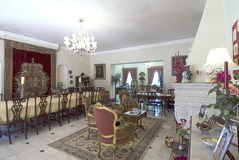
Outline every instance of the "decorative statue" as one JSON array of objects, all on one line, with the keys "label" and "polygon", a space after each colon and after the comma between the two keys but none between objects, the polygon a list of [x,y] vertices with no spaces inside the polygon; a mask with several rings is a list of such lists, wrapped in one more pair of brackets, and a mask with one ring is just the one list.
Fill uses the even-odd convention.
[{"label": "decorative statue", "polygon": [[189,83],[191,81],[192,77],[192,72],[190,70],[190,66],[185,66],[185,69],[182,74],[182,83]]}]

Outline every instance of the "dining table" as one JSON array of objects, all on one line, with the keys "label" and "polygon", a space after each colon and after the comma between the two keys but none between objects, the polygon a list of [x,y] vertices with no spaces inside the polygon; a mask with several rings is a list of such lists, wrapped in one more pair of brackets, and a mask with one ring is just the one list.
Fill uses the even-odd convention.
[{"label": "dining table", "polygon": [[[29,98],[28,104],[27,117],[27,118],[31,118],[34,117],[35,113],[35,98],[31,97],[33,98]],[[0,125],[2,124],[6,124],[6,102],[4,101],[0,101]],[[51,108],[50,112],[53,113],[58,111],[58,101],[59,99],[57,95],[52,95]],[[73,92],[70,98],[70,94],[69,93],[68,98],[69,100],[71,97],[70,104],[70,108],[74,108],[76,105],[76,100],[79,96],[80,95],[75,93],[77,92]],[[27,102],[22,102],[23,105],[21,117],[24,118],[25,114],[26,107],[25,104]],[[91,96],[90,94],[92,93],[85,91],[88,92],[81,95],[84,96],[89,97]],[[9,118],[12,119],[13,117],[13,116],[12,112],[8,112],[9,114]],[[8,101],[9,104],[7,105],[12,106],[12,101]],[[93,95],[97,98],[95,98],[96,100],[98,98],[98,94]],[[50,96],[48,96],[47,101],[50,102]],[[39,108],[37,108],[37,113],[40,113]],[[45,109],[48,111],[49,109],[50,108]],[[9,110],[11,109],[9,106]],[[81,102],[84,103],[84,101]],[[77,103],[79,103],[78,101]]]},{"label": "dining table", "polygon": [[136,93],[136,96],[138,100],[139,103],[140,100],[144,100],[145,101],[147,97],[148,94],[146,93],[151,92],[156,92],[155,97],[156,100],[162,100],[162,106],[165,117],[166,115],[166,108],[169,112],[168,107],[168,101],[170,97],[171,99],[172,95],[170,94],[165,94],[159,93],[155,91],[140,91]]}]

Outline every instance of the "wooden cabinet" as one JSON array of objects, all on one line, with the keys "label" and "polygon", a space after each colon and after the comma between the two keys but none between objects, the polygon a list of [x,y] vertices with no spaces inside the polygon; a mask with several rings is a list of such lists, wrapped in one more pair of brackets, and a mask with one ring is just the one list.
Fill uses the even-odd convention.
[{"label": "wooden cabinet", "polygon": [[74,87],[79,87],[79,81],[81,81],[81,83],[85,86],[90,86],[90,77],[81,77],[81,80],[79,80],[80,76],[76,76],[75,80],[76,84],[75,82],[76,86]]}]

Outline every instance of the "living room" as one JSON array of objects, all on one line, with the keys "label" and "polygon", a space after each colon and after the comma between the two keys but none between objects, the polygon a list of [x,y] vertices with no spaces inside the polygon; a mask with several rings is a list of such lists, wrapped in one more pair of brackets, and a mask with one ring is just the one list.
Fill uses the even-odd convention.
[{"label": "living room", "polygon": [[[1,69],[0,88],[1,93],[4,93],[4,87],[7,82],[2,78],[6,76],[4,65],[5,67],[5,39],[36,45],[56,50],[56,74],[55,85],[59,80],[59,76],[58,67],[62,65],[66,67],[67,75],[72,70],[73,82],[70,84],[70,77],[65,80],[65,86],[70,87],[75,86],[75,81],[74,77],[79,75],[83,72],[95,81],[94,82],[94,87],[103,87],[110,91],[111,97],[114,98],[114,87],[111,83],[111,76],[115,74],[115,72],[112,68],[113,65],[121,64],[140,63],[159,61],[163,61],[164,75],[164,82],[167,89],[173,88],[173,84],[177,78],[172,75],[172,59],[178,52],[182,55],[188,55],[187,64],[191,65],[191,69],[193,74],[193,83],[203,83],[203,73],[200,71],[201,76],[196,76],[196,71],[205,63],[209,50],[215,48],[226,47],[228,50],[231,58],[233,54],[232,37],[232,25],[237,21],[239,13],[238,7],[239,3],[237,0],[232,0],[228,1],[224,0],[212,0],[206,2],[204,11],[203,11],[201,20],[196,33],[193,37],[189,37],[181,39],[171,40],[154,44],[117,49],[114,49],[106,51],[96,51],[95,55],[91,56],[83,56],[83,60],[80,60],[80,55],[75,55],[69,54],[67,50],[65,50],[65,46],[59,46],[59,44],[54,44],[23,36],[19,33],[11,33],[7,31],[0,31],[0,60],[1,64],[0,69]],[[107,77],[103,80],[94,80],[94,75],[95,71],[94,64],[105,64],[106,69],[105,73]],[[88,33],[92,33],[90,29]]]}]

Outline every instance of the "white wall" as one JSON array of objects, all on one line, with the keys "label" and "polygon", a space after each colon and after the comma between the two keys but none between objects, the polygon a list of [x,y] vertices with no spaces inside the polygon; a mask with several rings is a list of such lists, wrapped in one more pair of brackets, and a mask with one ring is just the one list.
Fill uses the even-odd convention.
[{"label": "white wall", "polygon": [[94,64],[106,63],[106,80],[95,80],[95,86],[102,86],[109,90],[110,90],[111,84],[111,74],[112,76],[111,65],[114,64],[128,63],[139,62],[146,62],[163,60],[164,64],[164,81],[166,85],[166,88],[172,88],[171,83],[175,82],[176,78],[175,76],[171,76],[171,57],[173,56],[179,51],[181,55],[187,55],[188,53],[188,49],[191,43],[192,43],[192,38],[190,41],[184,42],[180,41],[180,43],[175,43],[159,46],[160,47],[141,49],[137,50],[125,51],[115,53],[105,54],[97,54],[91,57],[90,62],[91,77],[94,73]]},{"label": "white wall", "polygon": [[[74,83],[71,86],[70,82],[69,75],[66,77],[68,78],[67,80],[68,84],[64,87],[70,87],[72,86],[75,87],[75,76],[79,76],[83,71],[86,75],[90,76],[90,70],[89,66],[90,62],[90,56],[83,56],[81,61],[81,57],[78,55],[73,55],[68,53],[68,52],[61,48],[59,52],[57,52],[56,64],[56,68],[57,67],[61,65],[67,66],[66,67],[68,71],[67,70],[67,74],[69,70],[72,70],[73,79],[72,79]],[[56,77],[56,79],[57,77],[56,82],[60,81],[58,79],[59,76],[58,73],[55,74],[57,74]],[[92,79],[93,79],[93,76],[89,77]],[[55,70],[57,71],[57,69]]]},{"label": "white wall", "polygon": [[[200,69],[205,62],[209,51],[214,48],[219,48],[224,47],[228,48],[231,58],[232,56],[232,26],[239,17],[239,10],[238,8],[239,4],[239,0],[207,0],[205,7],[199,27],[197,32],[191,52],[189,58],[189,64],[193,66],[190,68],[194,71]],[[201,78],[194,79],[194,82],[202,82],[203,79],[202,76],[204,76],[202,73]]]}]

